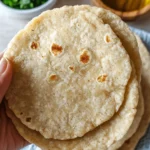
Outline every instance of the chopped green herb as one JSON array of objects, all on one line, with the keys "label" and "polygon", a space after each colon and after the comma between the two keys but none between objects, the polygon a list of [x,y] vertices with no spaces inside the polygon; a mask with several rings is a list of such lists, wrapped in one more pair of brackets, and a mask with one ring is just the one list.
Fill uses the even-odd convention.
[{"label": "chopped green herb", "polygon": [[48,1],[49,0],[1,0],[4,4],[10,7],[18,9],[29,9],[40,6],[41,5]]}]

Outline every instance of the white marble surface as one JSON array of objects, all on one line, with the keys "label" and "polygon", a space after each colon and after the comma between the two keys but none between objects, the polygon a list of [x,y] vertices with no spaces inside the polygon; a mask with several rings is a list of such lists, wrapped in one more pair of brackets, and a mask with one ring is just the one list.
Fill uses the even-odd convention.
[{"label": "white marble surface", "polygon": [[[19,19],[6,12],[5,13],[1,6],[0,9],[0,51],[2,51],[6,48],[8,43],[11,39],[18,31],[24,27],[29,20],[27,20]],[[150,32],[150,13],[146,15],[139,18],[133,22],[130,22],[129,25],[131,25],[135,27],[143,29]],[[58,0],[58,1],[54,7],[60,7],[64,5],[68,5],[85,4],[91,4],[91,1],[89,0]]]}]

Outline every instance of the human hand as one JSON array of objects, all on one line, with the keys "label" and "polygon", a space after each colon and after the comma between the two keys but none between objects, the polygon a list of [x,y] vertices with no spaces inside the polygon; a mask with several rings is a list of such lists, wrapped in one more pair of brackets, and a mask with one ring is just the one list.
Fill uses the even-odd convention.
[{"label": "human hand", "polygon": [[0,150],[18,150],[28,144],[19,134],[15,128],[11,120],[7,117],[4,104],[2,101],[5,94],[10,84],[12,76],[12,68],[11,63],[7,60],[3,58],[3,53],[1,53],[0,56]]}]

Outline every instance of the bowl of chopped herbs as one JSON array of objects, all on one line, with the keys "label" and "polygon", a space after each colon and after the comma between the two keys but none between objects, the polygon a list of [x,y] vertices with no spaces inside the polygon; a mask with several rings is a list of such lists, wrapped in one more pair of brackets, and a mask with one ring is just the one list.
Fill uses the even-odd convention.
[{"label": "bowl of chopped herbs", "polygon": [[13,14],[19,17],[26,18],[30,18],[34,17],[38,15],[43,11],[44,11],[53,7],[56,2],[56,0],[0,0],[0,4],[2,8],[6,11],[11,13],[12,16]]}]

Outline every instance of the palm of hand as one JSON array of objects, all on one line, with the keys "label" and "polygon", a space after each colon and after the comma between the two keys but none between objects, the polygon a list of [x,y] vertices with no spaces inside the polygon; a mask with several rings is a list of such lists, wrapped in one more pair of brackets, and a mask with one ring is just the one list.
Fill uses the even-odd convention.
[{"label": "palm of hand", "polygon": [[0,103],[0,150],[18,150],[26,145],[27,145],[27,141],[24,140],[19,134],[15,128],[12,122],[7,116],[5,110],[3,102],[1,105]]}]

